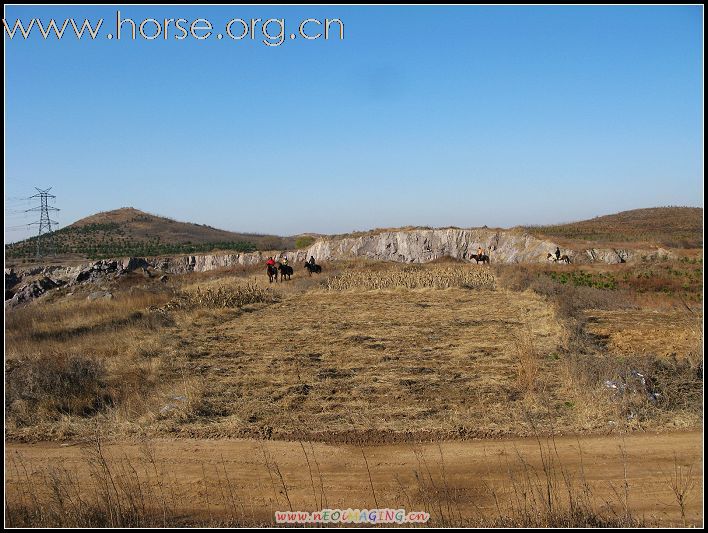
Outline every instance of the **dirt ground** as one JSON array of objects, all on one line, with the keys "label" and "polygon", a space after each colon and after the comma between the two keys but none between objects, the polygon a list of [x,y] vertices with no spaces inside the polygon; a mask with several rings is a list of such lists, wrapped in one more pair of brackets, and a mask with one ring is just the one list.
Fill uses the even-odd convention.
[{"label": "dirt ground", "polygon": [[[594,504],[610,513],[622,514],[626,507],[634,517],[647,520],[647,525],[683,525],[681,512],[671,488],[678,479],[691,480],[686,496],[686,524],[702,526],[702,433],[696,432],[661,434],[634,434],[625,436],[557,437],[554,441],[530,439],[470,441],[412,445],[400,444],[364,447],[275,441],[233,440],[155,439],[148,444],[156,466],[147,465],[143,444],[107,444],[102,451],[119,484],[126,464],[141,477],[153,473],[152,481],[162,480],[160,488],[181,512],[194,518],[219,520],[231,517],[238,521],[270,524],[275,510],[316,510],[320,508],[402,508],[431,512],[431,524],[442,525],[450,515],[472,520],[477,516],[495,516],[514,503],[514,489],[528,488],[533,497],[543,497],[547,486],[541,456],[547,465],[546,471],[555,473],[555,492],[565,493],[564,475],[579,487],[584,478]],[[94,482],[89,474],[90,448],[79,444],[10,444],[6,446],[6,486],[8,502],[22,497],[23,486],[48,487],[47,471],[60,468],[72,473],[88,498],[94,491]]]}]

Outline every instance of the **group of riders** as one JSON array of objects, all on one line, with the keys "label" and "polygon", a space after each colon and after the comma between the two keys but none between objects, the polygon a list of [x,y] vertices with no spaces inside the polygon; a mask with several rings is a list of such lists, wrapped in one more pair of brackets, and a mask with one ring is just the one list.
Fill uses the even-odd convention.
[{"label": "group of riders", "polygon": [[[289,265],[289,261],[285,253],[277,263],[273,256],[269,257],[266,262],[266,267],[270,282],[277,281],[278,272],[279,274],[280,272],[281,280],[288,279],[294,273],[293,268]],[[316,264],[313,255],[304,265],[310,274],[315,273],[319,274],[323,271],[320,266]]]},{"label": "group of riders", "polygon": [[[482,246],[478,246],[477,254],[473,254],[469,257],[478,262],[488,263],[490,262],[489,255],[492,251],[497,249],[494,245],[490,245],[487,252]],[[554,253],[548,253],[547,255],[548,259],[556,263],[560,262],[570,264],[571,260],[569,256],[565,254],[561,254],[560,248],[558,246]]]},{"label": "group of riders", "polygon": [[[272,267],[276,266],[276,262],[273,256],[270,256],[266,262],[267,267],[268,266],[272,266]],[[278,262],[282,265],[287,266],[289,265],[289,261],[287,257],[288,256],[283,256],[281,260]],[[313,256],[311,256],[309,260],[307,262],[308,264],[314,266],[315,264],[315,260]]]}]

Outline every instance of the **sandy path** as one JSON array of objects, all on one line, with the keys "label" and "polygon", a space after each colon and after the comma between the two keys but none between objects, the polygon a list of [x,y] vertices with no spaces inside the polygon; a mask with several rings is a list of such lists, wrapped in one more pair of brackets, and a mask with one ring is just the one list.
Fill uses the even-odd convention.
[{"label": "sandy path", "polygon": [[[496,516],[494,493],[506,507],[514,484],[520,487],[526,474],[543,480],[539,443],[533,439],[494,441],[444,442],[440,444],[370,446],[362,449],[355,446],[316,444],[302,446],[297,442],[238,440],[151,440],[160,475],[181,512],[203,517],[238,516],[267,523],[275,509],[313,510],[320,507],[359,508],[389,507],[430,511],[434,524],[450,514],[466,516]],[[623,508],[625,469],[628,483],[628,503],[633,515],[668,525],[681,523],[680,510],[668,484],[678,464],[685,474],[687,466],[693,465],[693,485],[688,498],[687,516],[690,523],[702,524],[702,435],[699,431],[664,434],[635,434],[625,437],[559,437],[553,442],[541,441],[544,452],[551,450],[556,473],[560,465],[579,482],[582,470],[598,506],[609,504],[619,513]],[[10,444],[6,446],[6,473],[9,498],[27,485],[27,478],[38,486],[45,486],[48,467],[61,467],[77,475],[83,492],[90,494],[93,488],[87,464],[87,449],[80,445],[40,444]],[[114,444],[105,447],[105,455],[118,477],[129,462],[141,476],[149,470],[140,444]],[[364,458],[371,473],[372,489]]]}]

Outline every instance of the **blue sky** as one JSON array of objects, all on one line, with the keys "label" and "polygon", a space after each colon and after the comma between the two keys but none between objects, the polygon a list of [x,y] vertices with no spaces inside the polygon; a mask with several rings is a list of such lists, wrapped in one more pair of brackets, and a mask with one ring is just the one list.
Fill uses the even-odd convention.
[{"label": "blue sky", "polygon": [[[576,220],[627,209],[665,205],[703,205],[702,7],[184,7],[41,7],[6,7],[5,18],[11,26],[16,19],[106,19],[97,39],[42,39],[36,31],[28,40],[5,37],[5,168],[7,241],[34,233],[19,226],[32,220],[22,213],[34,187],[54,187],[60,227],[99,211],[129,206],[178,219],[239,231],[292,234],[308,231],[330,233],[402,225],[506,226]],[[117,9],[130,19],[208,18],[218,32],[232,18],[283,18],[288,36],[306,18],[340,18],[344,25],[344,40],[287,40],[279,47],[265,47],[258,29],[255,40],[108,40]]]}]

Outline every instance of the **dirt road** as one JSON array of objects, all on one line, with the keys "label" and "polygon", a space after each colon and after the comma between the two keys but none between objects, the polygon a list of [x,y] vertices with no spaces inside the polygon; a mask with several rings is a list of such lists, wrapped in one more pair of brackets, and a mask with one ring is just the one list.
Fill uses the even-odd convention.
[{"label": "dirt road", "polygon": [[[117,484],[133,475],[147,486],[159,486],[165,500],[186,516],[218,519],[226,517],[269,524],[275,510],[315,510],[321,508],[401,508],[430,511],[432,524],[442,524],[451,517],[492,517],[524,502],[523,493],[527,505],[545,506],[549,486],[557,503],[566,500],[568,485],[579,496],[585,480],[595,507],[620,514],[628,507],[634,517],[646,519],[650,524],[683,525],[681,510],[671,486],[688,485],[685,513],[687,524],[702,525],[702,434],[698,432],[679,432],[667,434],[634,434],[626,436],[558,437],[553,440],[520,439],[514,440],[449,442],[413,445],[403,444],[362,447],[275,441],[235,440],[154,440],[146,444],[105,444],[101,453]],[[86,498],[98,492],[95,446],[43,443],[39,444],[10,444],[6,446],[6,477],[8,501],[41,493],[51,485],[51,471],[69,473]]]}]

